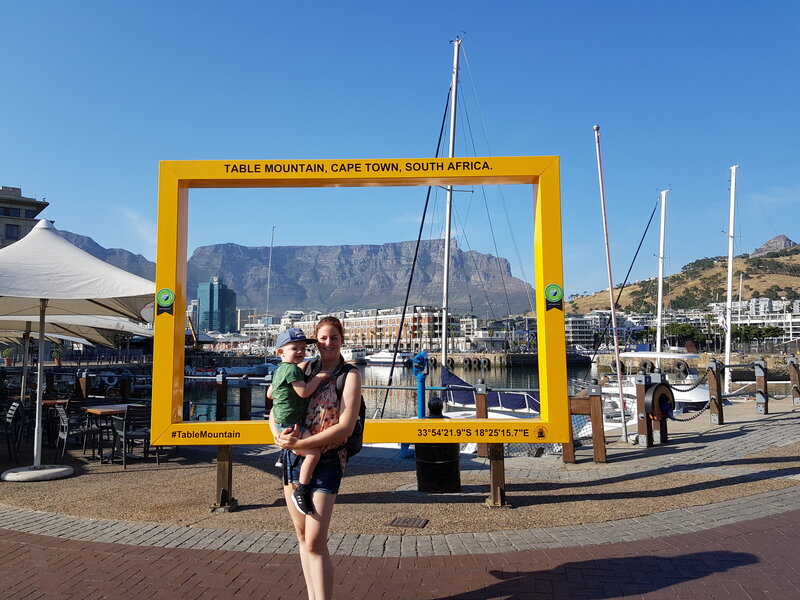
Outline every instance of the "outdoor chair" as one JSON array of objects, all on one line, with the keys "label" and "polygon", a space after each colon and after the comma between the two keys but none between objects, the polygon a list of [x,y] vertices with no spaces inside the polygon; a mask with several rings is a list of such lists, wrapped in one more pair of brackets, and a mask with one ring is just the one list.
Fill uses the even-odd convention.
[{"label": "outdoor chair", "polygon": [[95,458],[98,448],[102,458],[103,438],[106,438],[110,444],[113,439],[113,428],[108,419],[102,419],[95,415],[88,413],[85,409],[90,404],[85,401],[70,398],[64,407],[68,417],[72,431],[78,432],[82,432],[82,449],[85,456],[88,444],[91,440],[92,459]]},{"label": "outdoor chair", "polygon": [[9,406],[4,419],[0,424],[0,431],[6,438],[7,446],[9,457],[12,460],[16,458],[18,448],[20,443],[22,430],[21,427],[21,419],[20,402],[16,401]]},{"label": "outdoor chair", "polygon": [[[104,432],[104,428],[88,415],[84,415],[82,419],[77,418],[76,414],[73,418],[69,415],[65,406],[58,405],[54,408],[58,419],[58,433],[56,439],[54,460],[58,460],[63,461],[69,438],[72,437],[78,444],[79,438],[82,443],[83,454],[86,454],[87,440],[92,439],[92,458],[95,458],[95,452],[98,447],[97,439]],[[102,447],[100,444],[100,453],[102,457]],[[60,448],[60,458],[59,455],[59,446]],[[106,428],[110,430],[110,426]]]},{"label": "outdoor chair", "polygon": [[149,406],[127,406],[124,416],[112,416],[114,431],[114,449],[110,459],[113,464],[118,442],[121,448],[123,468],[127,468],[127,455],[131,454],[137,441],[143,444],[143,455],[146,460],[149,456],[150,428],[150,419],[151,411]]}]

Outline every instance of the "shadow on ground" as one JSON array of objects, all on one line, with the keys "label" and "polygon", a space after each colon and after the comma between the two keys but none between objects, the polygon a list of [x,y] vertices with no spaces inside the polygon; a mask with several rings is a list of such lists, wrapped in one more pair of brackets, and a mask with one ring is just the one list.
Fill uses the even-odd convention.
[{"label": "shadow on ground", "polygon": [[725,572],[759,562],[757,557],[751,554],[725,551],[713,551],[688,554],[673,557],[655,556],[642,556],[615,558],[603,558],[577,562],[568,562],[551,569],[522,572],[491,571],[497,582],[478,589],[439,597],[435,600],[471,600],[497,598],[580,598],[607,599],[632,596],[638,596]]}]

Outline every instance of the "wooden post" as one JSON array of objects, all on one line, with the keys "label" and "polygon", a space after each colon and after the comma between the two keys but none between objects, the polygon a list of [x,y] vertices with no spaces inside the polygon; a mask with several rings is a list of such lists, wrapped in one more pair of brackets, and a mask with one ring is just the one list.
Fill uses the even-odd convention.
[{"label": "wooden post", "polygon": [[[229,512],[235,509],[239,503],[233,498],[232,483],[232,471],[233,467],[232,454],[232,445],[218,445],[217,450],[217,462],[216,503],[212,508],[212,512]],[[216,379],[216,421],[223,421],[227,419],[227,378],[225,374],[217,374]]]},{"label": "wooden post", "polygon": [[227,420],[227,399],[228,393],[227,378],[225,374],[218,374],[216,377],[216,412],[215,421],[223,421]]},{"label": "wooden post", "polygon": [[241,379],[241,386],[239,392],[239,396],[240,414],[239,419],[245,421],[251,420],[252,404],[252,390],[248,376],[244,374]]},{"label": "wooden post", "polygon": [[710,420],[711,424],[720,425],[725,424],[724,415],[721,380],[721,374],[722,366],[713,357],[707,367],[707,377],[709,392],[709,398]]},{"label": "wooden post", "polygon": [[232,446],[228,445],[221,445],[217,447],[217,469],[215,505],[212,508],[212,512],[231,512],[237,508],[238,502],[233,498],[232,481],[232,471],[233,467],[232,452]]},{"label": "wooden post", "polygon": [[568,397],[569,407],[569,412],[570,416],[569,421],[569,441],[563,444],[562,445],[562,462],[572,464],[576,463],[574,437],[574,433],[571,416],[574,414],[582,414],[578,412],[583,406],[580,402],[584,398],[576,397]]},{"label": "wooden post", "polygon": [[798,359],[793,355],[787,359],[788,371],[791,383],[791,392],[793,399],[793,406],[800,406],[800,369],[798,366]]},{"label": "wooden post", "polygon": [[[476,418],[488,418],[487,386],[483,384],[482,378],[475,387],[475,396]],[[477,456],[484,458],[488,457],[488,443],[477,443]]]},{"label": "wooden post", "polygon": [[488,507],[501,507],[508,506],[505,497],[504,447],[504,444],[485,444],[488,448],[488,455],[490,462],[490,497],[485,500]]},{"label": "wooden post", "polygon": [[767,370],[764,358],[758,361],[754,361],[754,365],[756,384],[756,390],[755,394],[756,404],[756,414],[769,414],[769,400],[767,386]]},{"label": "wooden post", "polygon": [[[484,449],[485,456],[489,458],[490,466],[490,497],[486,499],[486,507],[500,507],[507,506],[505,498],[504,444],[479,444],[479,457],[481,445]],[[479,379],[475,386],[476,408],[476,417],[485,419],[488,415],[487,398],[488,389],[483,379]]]},{"label": "wooden post", "polygon": [[590,420],[592,424],[593,450],[594,462],[603,463],[607,462],[607,457],[605,444],[604,425],[601,388],[595,381],[589,389]]},{"label": "wooden post", "polygon": [[589,394],[569,398],[570,418],[570,441],[562,445],[562,460],[566,463],[575,463],[574,436],[571,415],[588,415],[592,424],[593,454],[594,462],[603,463],[607,462],[603,421],[601,388],[594,379],[586,392]]}]

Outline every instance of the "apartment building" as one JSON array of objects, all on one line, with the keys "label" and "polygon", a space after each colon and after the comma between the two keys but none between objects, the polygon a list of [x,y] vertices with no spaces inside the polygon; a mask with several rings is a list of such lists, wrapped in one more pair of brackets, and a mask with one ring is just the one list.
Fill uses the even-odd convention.
[{"label": "apartment building", "polygon": [[38,216],[50,203],[22,196],[21,188],[2,186],[0,190],[0,247],[5,247],[19,240],[29,233],[38,221]]}]

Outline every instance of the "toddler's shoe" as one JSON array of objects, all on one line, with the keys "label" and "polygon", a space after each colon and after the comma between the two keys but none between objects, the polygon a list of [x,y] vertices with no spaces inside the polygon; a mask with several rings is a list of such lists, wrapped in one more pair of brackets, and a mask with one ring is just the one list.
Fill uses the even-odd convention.
[{"label": "toddler's shoe", "polygon": [[305,493],[298,489],[295,489],[292,494],[292,501],[296,508],[300,513],[308,515],[313,514],[313,505],[310,499],[310,495],[307,492]]}]

